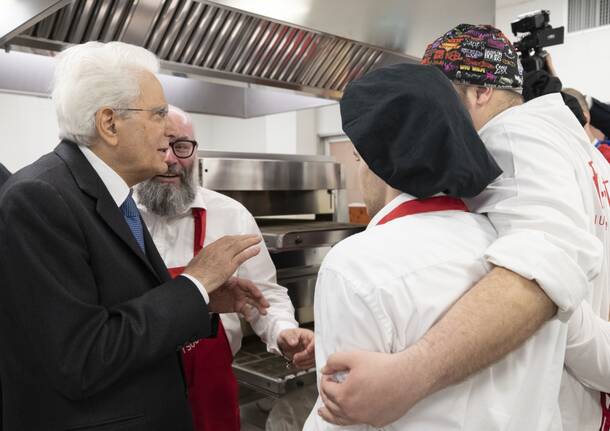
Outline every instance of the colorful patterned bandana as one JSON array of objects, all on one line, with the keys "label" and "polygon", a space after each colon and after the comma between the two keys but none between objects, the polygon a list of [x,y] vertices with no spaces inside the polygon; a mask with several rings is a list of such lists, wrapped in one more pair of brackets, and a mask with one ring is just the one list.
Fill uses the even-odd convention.
[{"label": "colorful patterned bandana", "polygon": [[438,66],[448,78],[457,83],[491,87],[503,89],[521,89],[523,82],[523,70],[516,50],[506,36],[499,30],[489,25],[481,25],[461,24],[437,39],[427,47],[421,63]]}]

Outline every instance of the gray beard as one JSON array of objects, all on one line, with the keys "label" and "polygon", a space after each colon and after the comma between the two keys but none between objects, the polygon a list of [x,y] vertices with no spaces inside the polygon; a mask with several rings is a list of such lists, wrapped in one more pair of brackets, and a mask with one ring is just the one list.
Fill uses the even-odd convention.
[{"label": "gray beard", "polygon": [[[136,188],[136,193],[139,203],[145,206],[149,211],[160,216],[167,217],[175,216],[183,213],[191,206],[196,194],[196,185],[192,173],[195,165],[194,164],[179,173],[181,181],[179,185],[158,182],[153,179],[148,180],[140,184]],[[173,164],[168,170],[167,174],[177,174]]]}]

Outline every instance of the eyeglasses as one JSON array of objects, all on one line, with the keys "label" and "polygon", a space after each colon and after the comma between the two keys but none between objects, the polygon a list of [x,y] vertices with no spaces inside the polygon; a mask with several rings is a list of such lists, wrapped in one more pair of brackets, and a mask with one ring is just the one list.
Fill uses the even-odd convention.
[{"label": "eyeglasses", "polygon": [[182,159],[189,158],[193,154],[194,150],[197,145],[197,141],[191,140],[180,139],[169,143],[169,145],[172,149],[175,156]]},{"label": "eyeglasses", "polygon": [[160,119],[164,119],[167,117],[168,113],[168,108],[166,107],[162,107],[160,108],[153,108],[149,109],[137,108],[117,108],[114,110],[119,111],[125,111],[146,112],[150,112],[154,114],[152,115],[159,117]]}]

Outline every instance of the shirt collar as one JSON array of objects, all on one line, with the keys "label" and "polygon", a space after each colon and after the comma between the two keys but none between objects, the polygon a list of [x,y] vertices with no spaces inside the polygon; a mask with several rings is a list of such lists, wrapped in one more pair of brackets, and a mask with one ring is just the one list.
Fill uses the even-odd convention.
[{"label": "shirt collar", "polygon": [[406,193],[402,193],[396,197],[391,201],[384,206],[371,220],[367,226],[367,230],[377,225],[378,222],[396,207],[404,202],[414,200],[418,198]]},{"label": "shirt collar", "polygon": [[120,176],[120,175],[109,166],[90,149],[83,145],[79,145],[78,147],[89,162],[104,184],[118,207],[122,205],[130,193],[130,189],[125,181]]},{"label": "shirt collar", "polygon": [[194,200],[193,201],[190,206],[191,209],[196,208],[207,209],[205,200],[203,195],[202,190],[199,186],[196,186],[197,191],[196,191]]}]

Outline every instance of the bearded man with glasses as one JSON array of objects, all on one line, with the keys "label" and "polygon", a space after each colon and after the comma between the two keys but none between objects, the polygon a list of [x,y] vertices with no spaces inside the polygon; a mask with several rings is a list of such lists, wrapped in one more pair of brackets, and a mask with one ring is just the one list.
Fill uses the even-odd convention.
[{"label": "bearded man with glasses", "polygon": [[[202,247],[224,235],[250,234],[261,235],[253,216],[240,203],[220,193],[198,186],[197,146],[192,123],[188,115],[176,107],[170,106],[168,117],[169,151],[164,155],[168,170],[139,185],[136,190],[140,212],[164,261],[172,274],[178,275],[184,266]],[[231,367],[233,355],[241,348],[242,331],[238,315],[234,314],[222,314],[217,337],[196,341],[182,348],[182,354],[190,402],[196,431],[240,431],[240,424],[237,383]],[[314,344],[312,331],[299,328],[294,316],[294,309],[285,288],[276,283],[276,272],[267,249],[261,244],[261,253],[239,267],[239,275],[252,281],[271,303],[265,316],[253,309],[245,316],[254,330],[266,344],[269,352],[284,355],[300,368],[309,368],[314,366]]]}]

